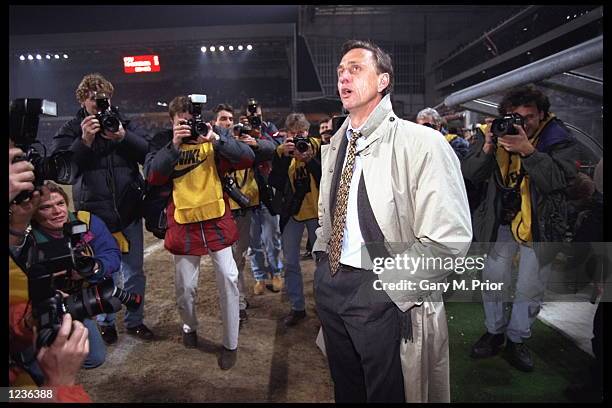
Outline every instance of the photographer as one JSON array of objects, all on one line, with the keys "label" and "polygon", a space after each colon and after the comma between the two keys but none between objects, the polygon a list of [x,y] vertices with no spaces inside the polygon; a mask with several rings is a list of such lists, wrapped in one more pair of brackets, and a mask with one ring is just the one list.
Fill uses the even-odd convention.
[{"label": "photographer", "polygon": [[[89,351],[88,329],[80,322],[72,320],[70,314],[65,314],[55,341],[48,347],[42,347],[36,357],[45,378],[44,386],[54,387],[54,402],[90,402],[90,398],[81,386],[76,384],[76,376]],[[31,350],[36,334],[33,330],[32,320],[30,315],[31,307],[28,294],[27,275],[21,267],[9,256],[9,386],[21,387],[36,385],[25,367],[23,356],[26,350]],[[31,191],[33,186],[23,181],[33,179],[30,167],[21,165],[19,161],[17,166],[12,165],[14,157],[21,155],[18,149],[9,148],[9,202],[22,191]],[[36,191],[29,200],[20,204],[26,211],[37,206],[40,201],[40,192]],[[21,238],[9,233],[9,243],[18,248],[25,243],[27,235],[24,230]],[[12,215],[9,215],[9,224],[12,220]]]},{"label": "photographer", "polygon": [[316,237],[315,232],[318,227],[318,192],[321,175],[320,146],[320,139],[308,137],[308,130],[310,125],[303,113],[290,113],[286,119],[287,137],[282,145],[278,147],[274,157],[272,171],[270,175],[270,184],[277,189],[276,194],[282,194],[283,201],[280,217],[280,226],[282,233],[283,251],[285,267],[285,278],[287,286],[287,292],[291,305],[291,310],[289,314],[284,320],[284,324],[288,327],[296,324],[306,316],[303,289],[303,281],[300,266],[300,246],[305,226],[308,231],[308,237],[311,242],[315,242]]},{"label": "photographer", "polygon": [[462,137],[454,133],[449,131],[444,127],[445,121],[435,109],[431,108],[425,108],[418,113],[416,119],[416,123],[430,127],[442,133],[453,149],[460,160],[464,158],[468,152],[469,148],[469,142]]},{"label": "photographer", "polygon": [[183,323],[181,331],[184,347],[197,348],[197,334],[198,322],[195,308],[201,256],[209,254],[213,262],[216,276],[223,327],[223,349],[218,362],[221,369],[229,369],[235,364],[237,356],[239,321],[239,307],[238,272],[232,253],[231,246],[238,238],[238,230],[231,214],[228,195],[224,192],[222,180],[226,173],[234,169],[243,169],[251,167],[255,156],[251,148],[235,140],[226,128],[215,127],[195,131],[206,123],[201,121],[201,106],[205,101],[205,95],[192,95],[175,97],[169,105],[169,113],[173,128],[156,134],[145,164],[145,172],[148,183],[158,186],[172,184],[172,194],[167,207],[167,230],[165,236],[165,248],[174,255],[176,293],[179,312]]},{"label": "photographer", "polygon": [[[255,162],[251,168],[240,170],[235,170],[228,173],[226,180],[231,180],[233,186],[243,203],[241,204],[234,200],[231,193],[229,201],[233,217],[236,222],[239,234],[238,241],[234,243],[232,247],[234,259],[238,269],[238,279],[240,295],[240,319],[241,323],[247,319],[246,309],[248,304],[245,298],[244,271],[246,260],[245,256],[251,240],[250,233],[251,220],[254,209],[260,206],[260,190],[257,178],[257,166],[263,161],[271,159],[274,152],[275,146],[271,141],[262,139],[257,131],[248,125],[238,124],[234,126],[233,119],[233,108],[227,104],[220,104],[213,111],[215,115],[214,125],[232,130],[234,138],[250,146],[255,155]],[[261,237],[256,237],[260,241]]]},{"label": "photographer", "polygon": [[[76,90],[77,100],[81,106],[75,117],[63,125],[54,137],[53,152],[71,152],[70,161],[78,167],[78,173],[72,181],[74,206],[77,211],[86,210],[102,219],[117,241],[122,254],[121,268],[113,278],[117,284],[122,273],[125,290],[140,295],[143,301],[137,310],[125,312],[125,325],[127,333],[144,340],[153,339],[153,333],[143,322],[146,279],[143,269],[143,228],[140,210],[144,188],[144,182],[138,164],[143,164],[148,148],[148,134],[132,121],[125,120],[111,104],[114,86],[98,73],[85,75]],[[98,321],[104,341],[109,345],[118,341],[114,313],[98,315]]]},{"label": "photographer", "polygon": [[[65,270],[54,274],[54,280],[62,291],[68,293],[76,293],[89,284],[95,284],[105,277],[110,277],[112,273],[118,270],[120,265],[120,251],[114,239],[102,221],[96,216],[83,211],[71,214],[68,210],[69,199],[66,192],[53,182],[47,181],[42,188],[42,194],[29,202],[12,205],[9,223],[9,242],[18,261],[23,265],[30,266],[48,259],[56,259],[66,253],[63,228],[66,223],[78,220],[88,225],[88,232],[82,236],[78,244],[82,252],[76,255],[93,258],[93,266],[78,272],[74,270]],[[83,364],[86,369],[98,367],[105,361],[106,349],[95,322],[91,319],[86,319],[82,321],[89,333],[89,352]],[[32,375],[41,383],[43,375],[35,361],[29,368]],[[31,221],[31,232],[25,237]],[[24,243],[18,243],[22,239]],[[20,238],[20,234],[25,238]]]},{"label": "photographer", "polygon": [[332,118],[325,116],[319,123],[319,133],[321,140],[321,145],[328,145],[333,134]]},{"label": "photographer", "polygon": [[[576,174],[574,140],[562,122],[549,112],[550,102],[543,93],[530,86],[509,90],[499,105],[500,118],[487,127],[484,138],[472,145],[468,154],[462,162],[463,176],[475,185],[488,179],[486,196],[473,213],[473,231],[475,241],[491,243],[482,276],[482,281],[504,282],[504,289],[510,285],[512,264],[516,253],[520,254],[515,298],[511,300],[509,291],[483,291],[486,333],[472,346],[472,358],[485,358],[496,354],[506,342],[507,356],[511,364],[522,371],[532,371],[534,367],[531,355],[523,341],[531,336],[531,326],[539,312],[556,252],[555,242],[562,242],[567,231],[565,190]],[[508,313],[504,304],[512,300],[512,312]]]},{"label": "photographer", "polygon": [[[275,292],[279,292],[283,288],[282,273],[282,263],[280,258],[281,244],[281,232],[279,226],[279,216],[271,211],[273,192],[269,183],[269,178],[272,167],[272,160],[267,160],[259,163],[254,169],[254,173],[260,193],[260,200],[263,205],[253,209],[252,213],[250,231],[250,258],[251,270],[256,282],[253,289],[255,295],[262,295],[266,287]],[[245,111],[244,123],[252,128],[251,135],[260,140],[268,140],[276,146],[280,145],[283,141],[276,126],[272,122],[264,121],[261,104],[252,98],[248,101]],[[271,284],[266,286],[266,280],[271,276]]]}]

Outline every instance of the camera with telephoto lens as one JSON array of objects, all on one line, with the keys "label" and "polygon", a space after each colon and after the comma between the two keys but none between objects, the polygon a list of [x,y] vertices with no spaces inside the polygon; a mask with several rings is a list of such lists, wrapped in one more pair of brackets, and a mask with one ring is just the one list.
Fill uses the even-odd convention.
[{"label": "camera with telephoto lens", "polygon": [[[37,140],[37,135],[40,115],[57,116],[57,103],[48,100],[35,98],[20,98],[9,102],[9,136],[16,146],[25,152],[23,156],[15,157],[14,162],[26,160],[33,164],[35,179],[33,183],[35,189],[39,189],[43,184],[45,180],[53,180],[67,185],[74,174],[74,166],[68,158],[69,152],[59,152],[49,157],[47,156],[45,146]],[[13,202],[18,204],[28,199],[32,196],[33,191],[22,191],[16,197]],[[34,148],[34,145],[39,145],[43,153]]]},{"label": "camera with telephoto lens", "polygon": [[206,136],[209,131],[209,125],[203,120],[202,113],[203,106],[207,101],[207,96],[202,94],[189,94],[190,105],[189,112],[193,118],[182,122],[191,127],[191,135],[182,139],[183,142],[195,141],[200,136]]},{"label": "camera with telephoto lens", "polygon": [[262,124],[261,118],[257,114],[258,101],[254,98],[249,98],[247,105],[247,109],[249,114],[247,116],[249,123],[252,128],[259,129]]},{"label": "camera with telephoto lens", "polygon": [[228,175],[224,177],[223,182],[223,189],[241,208],[245,208],[249,207],[250,203],[250,199],[244,194],[242,192],[238,186],[235,178]]},{"label": "camera with telephoto lens", "polygon": [[109,97],[106,93],[100,92],[95,92],[96,109],[97,111],[95,117],[99,121],[100,125],[103,130],[107,130],[112,133],[116,133],[120,127],[120,120],[116,108],[110,106]]},{"label": "camera with telephoto lens", "polygon": [[511,113],[495,119],[491,125],[491,131],[493,134],[495,143],[498,137],[502,137],[506,135],[517,135],[518,131],[515,129],[514,125],[520,126],[524,126],[524,119],[520,114],[516,113]]},{"label": "camera with telephoto lens", "polygon": [[310,144],[309,140],[307,136],[298,135],[293,138],[293,142],[296,149],[298,151],[302,153],[306,152],[309,148]]},{"label": "camera with telephoto lens", "polygon": [[[94,274],[95,259],[82,254],[86,246],[82,238],[87,231],[87,225],[80,221],[71,221],[63,225],[63,239],[45,242],[35,245],[39,261],[28,267],[28,293],[32,303],[33,316],[36,320],[38,336],[36,342],[38,348],[51,345],[55,339],[65,313],[70,313],[73,319],[82,321],[102,313],[113,313],[119,311],[123,303],[130,310],[136,310],[142,302],[141,296],[127,292],[115,286],[111,278],[106,278],[97,284],[85,287],[82,280],[70,280],[68,274],[73,271],[86,280]],[[69,295],[64,297],[63,292]]]}]

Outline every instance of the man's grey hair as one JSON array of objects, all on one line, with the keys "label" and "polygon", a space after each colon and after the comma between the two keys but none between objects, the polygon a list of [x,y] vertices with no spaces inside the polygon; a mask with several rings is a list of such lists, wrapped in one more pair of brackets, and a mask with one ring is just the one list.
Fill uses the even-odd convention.
[{"label": "man's grey hair", "polygon": [[417,120],[422,119],[431,118],[432,122],[433,121],[432,125],[436,126],[436,128],[440,128],[444,123],[444,120],[436,110],[428,107],[422,110],[418,113],[416,118]]}]

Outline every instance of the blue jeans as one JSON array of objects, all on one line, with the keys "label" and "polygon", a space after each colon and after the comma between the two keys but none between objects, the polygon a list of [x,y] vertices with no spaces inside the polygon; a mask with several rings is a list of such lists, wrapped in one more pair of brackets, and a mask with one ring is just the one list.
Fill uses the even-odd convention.
[{"label": "blue jeans", "polygon": [[[121,265],[120,270],[112,274],[115,285],[120,286],[120,281],[123,281],[123,289],[131,293],[141,294],[142,298],[142,302],[139,308],[135,311],[131,311],[125,310],[125,324],[126,328],[132,328],[138,326],[143,323],[146,278],[143,269],[143,256],[144,252],[143,245],[143,230],[142,219],[139,218],[122,231],[129,242],[129,253],[122,253]],[[98,323],[102,326],[109,326],[115,324],[115,313],[101,314],[97,316]]]},{"label": "blue jeans", "polygon": [[[252,272],[255,280],[260,281],[266,279],[269,274],[276,275],[281,275],[283,265],[280,259],[281,243],[281,237],[279,225],[279,215],[272,216],[265,205],[262,205],[258,208],[253,209],[250,227],[250,250],[249,255]],[[266,266],[266,257],[268,265]]]},{"label": "blue jeans", "polygon": [[[551,264],[540,267],[533,248],[516,243],[509,226],[500,226],[498,230],[498,237],[485,262],[485,266],[482,272],[482,281],[489,280],[496,283],[503,283],[504,291],[482,291],[483,304],[485,313],[485,325],[489,333],[494,334],[504,333],[512,342],[519,343],[531,336],[531,327],[539,312],[544,296],[551,270]],[[517,282],[513,300],[510,293],[506,288],[511,288],[512,278],[512,264],[514,256],[518,251],[520,255]]]},{"label": "blue jeans", "polygon": [[300,249],[304,228],[305,226],[308,231],[308,238],[314,243],[316,239],[315,231],[318,227],[318,219],[312,219],[299,222],[291,217],[288,222],[283,231],[282,240],[285,269],[285,282],[288,296],[292,310],[301,311],[305,310],[305,303],[303,291],[303,281],[300,264]]},{"label": "blue jeans", "polygon": [[[89,352],[83,363],[83,368],[88,369],[96,368],[104,363],[106,355],[106,347],[96,324],[92,319],[85,319],[83,322],[84,326],[88,329]],[[38,384],[42,384],[44,381],[44,375],[34,355],[34,359],[30,363],[25,366],[34,381]]]}]

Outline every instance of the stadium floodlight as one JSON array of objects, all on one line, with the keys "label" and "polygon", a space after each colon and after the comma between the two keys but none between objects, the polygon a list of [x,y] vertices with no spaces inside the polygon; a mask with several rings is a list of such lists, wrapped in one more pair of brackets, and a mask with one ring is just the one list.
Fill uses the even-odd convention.
[{"label": "stadium floodlight", "polygon": [[50,58],[52,57],[48,54],[47,53],[45,58],[48,60],[52,59]]},{"label": "stadium floodlight", "polygon": [[228,47],[229,51],[233,51],[234,49],[235,48],[231,45]]},{"label": "stadium floodlight", "polygon": [[32,60],[35,58],[30,54],[28,54],[27,59],[31,61]]},{"label": "stadium floodlight", "polygon": [[212,46],[209,48],[211,52],[215,52],[216,48],[213,46]]},{"label": "stadium floodlight", "polygon": [[24,55],[20,55],[19,59],[22,61],[24,61],[26,59]]},{"label": "stadium floodlight", "polygon": [[248,44],[250,45],[247,45],[247,49],[250,50],[254,49],[253,48],[252,45]]},{"label": "stadium floodlight", "polygon": [[60,58],[58,54],[55,54],[54,57],[55,59],[59,59]]},{"label": "stadium floodlight", "polygon": [[204,53],[207,51],[207,47],[203,46],[202,48],[201,46],[201,52]]},{"label": "stadium floodlight", "polygon": [[67,54],[63,54],[63,58],[66,59],[68,59],[68,55]]},{"label": "stadium floodlight", "polygon": [[243,46],[242,45],[238,45],[238,50],[241,51],[243,50]]},{"label": "stadium floodlight", "polygon": [[41,60],[42,58],[40,54],[37,54],[36,57],[37,60]]},{"label": "stadium floodlight", "polygon": [[221,46],[218,47],[219,51],[224,51],[225,49],[225,47],[221,45]]}]

